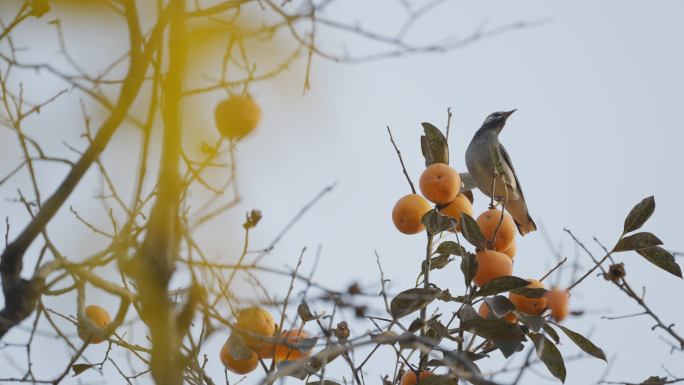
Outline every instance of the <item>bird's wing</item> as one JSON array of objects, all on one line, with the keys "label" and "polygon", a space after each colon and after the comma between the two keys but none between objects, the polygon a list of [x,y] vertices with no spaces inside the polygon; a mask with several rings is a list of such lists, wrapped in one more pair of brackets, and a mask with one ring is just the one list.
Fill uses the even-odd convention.
[{"label": "bird's wing", "polygon": [[511,171],[515,180],[516,187],[519,194],[524,202],[524,197],[520,182],[519,181],[513,165],[509,155],[506,150],[502,143],[499,147],[500,147],[502,157],[502,161]]}]

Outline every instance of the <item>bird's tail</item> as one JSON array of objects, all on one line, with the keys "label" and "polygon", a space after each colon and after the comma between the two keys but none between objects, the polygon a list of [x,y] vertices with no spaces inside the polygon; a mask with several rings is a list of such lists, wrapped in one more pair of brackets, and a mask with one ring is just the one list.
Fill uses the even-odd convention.
[{"label": "bird's tail", "polygon": [[536,225],[530,216],[525,202],[523,199],[518,199],[516,200],[508,201],[505,208],[513,218],[520,234],[524,236],[529,233],[537,230]]}]

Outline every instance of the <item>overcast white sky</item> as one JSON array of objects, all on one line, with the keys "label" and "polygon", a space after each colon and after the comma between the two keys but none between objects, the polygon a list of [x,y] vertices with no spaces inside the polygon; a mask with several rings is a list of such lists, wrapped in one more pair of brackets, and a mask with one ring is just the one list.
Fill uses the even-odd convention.
[{"label": "overcast white sky", "polygon": [[[678,169],[684,129],[681,116],[684,103],[683,3],[678,1],[475,2],[445,1],[417,22],[406,38],[413,43],[433,42],[455,34],[465,38],[486,20],[488,29],[518,21],[547,20],[542,26],[513,31],[451,52],[415,55],[360,64],[340,64],[314,57],[311,72],[311,90],[302,96],[305,61],[295,62],[289,71],[269,82],[254,84],[250,90],[264,111],[260,128],[240,143],[238,155],[239,182],[243,200],[233,211],[203,226],[196,235],[219,261],[229,264],[241,250],[243,213],[256,208],[264,214],[249,243],[264,248],[306,203],[332,182],[338,185],[315,205],[265,259],[269,267],[294,267],[303,246],[309,247],[301,269],[308,275],[319,244],[323,249],[314,280],[339,291],[358,281],[365,293],[379,293],[379,277],[374,250],[381,256],[391,295],[412,287],[423,256],[424,236],[404,236],[393,227],[390,216],[395,201],[410,191],[385,128],[390,125],[411,178],[416,182],[425,166],[420,150],[421,121],[445,128],[447,107],[452,107],[450,146],[451,166],[464,173],[464,152],[472,136],[490,112],[517,108],[500,136],[513,160],[532,216],[570,263],[578,256],[582,272],[591,267],[590,257],[578,251],[564,228],[570,229],[596,256],[603,255],[593,236],[610,248],[620,235],[626,214],[640,200],[654,194],[657,210],[643,230],[655,233],[670,251],[684,251],[681,192],[684,183]],[[682,351],[673,352],[659,336],[667,337],[648,316],[609,321],[600,317],[642,313],[641,307],[600,277],[592,276],[572,291],[571,310],[586,311],[583,317],[569,317],[563,325],[586,336],[605,351],[612,365],[606,380],[640,382],[653,375],[666,376],[662,366],[683,378]],[[56,60],[58,45],[48,21],[60,18],[63,22],[66,39],[75,57],[97,73],[126,48],[123,24],[116,18],[69,24],[66,9],[56,3],[53,12],[15,32],[15,45],[31,48],[20,56],[28,62]],[[681,335],[683,282],[631,252],[614,256],[625,265],[628,283],[636,290],[646,287],[646,302],[665,324],[673,324]],[[79,260],[105,243],[75,221],[67,206],[99,218],[102,206],[93,199],[100,179],[91,171],[48,228],[68,257]],[[62,140],[83,150],[83,125],[77,101],[84,96],[74,91],[25,124],[29,131],[57,153],[66,155]],[[391,35],[398,30],[407,14],[398,1],[338,1],[323,16]],[[131,187],[138,154],[138,131],[131,127],[122,127],[103,157],[124,192]],[[513,275],[539,279],[556,263],[540,231],[519,239]],[[49,379],[65,367],[65,344],[39,335],[34,346],[34,373]],[[225,94],[218,92],[187,100],[189,128],[209,137],[213,136],[212,109]],[[16,188],[30,194],[26,176],[0,186],[0,217],[11,216],[10,241],[28,220],[21,206],[7,200],[17,198]],[[322,30],[317,42],[326,52],[375,53],[383,47],[336,31]],[[595,384],[608,367],[604,362],[585,355],[567,363],[567,384]],[[25,71],[13,81],[26,83],[30,100],[43,100],[66,85],[47,76]],[[0,179],[10,172],[21,158],[13,134],[0,128]],[[0,350],[0,377],[23,375],[27,367],[23,350],[6,347]],[[394,353],[386,346],[367,365],[366,380],[375,382],[390,371]],[[206,371],[220,383],[224,371],[216,358],[224,337],[217,333],[202,348],[210,359]],[[440,288],[462,289],[462,275],[456,262],[430,276]],[[94,371],[62,383],[123,383],[115,368],[107,364],[103,376]],[[67,173],[66,167],[47,166],[40,171],[47,196]],[[557,384],[541,364],[524,375],[521,384]],[[477,363],[484,373],[501,367],[505,361],[498,351]],[[282,300],[289,282],[284,277],[262,276]],[[2,342],[26,342],[29,319],[23,328],[14,328]],[[46,304],[67,314],[76,314],[72,297]],[[384,313],[380,296],[361,299],[376,316]],[[566,359],[580,352],[564,335],[560,351]],[[350,374],[341,362],[327,371],[334,381]],[[94,362],[102,359],[106,345],[88,347],[88,357]],[[0,16],[5,24],[16,12],[9,5],[0,5]],[[475,192],[475,215],[486,209],[486,197]],[[360,335],[373,324],[354,321],[352,335]],[[41,245],[34,246],[26,263],[28,277]],[[571,284],[571,267],[560,274],[560,286]],[[92,302],[108,300],[106,295],[92,291]],[[116,361],[126,362],[125,354],[115,350],[111,353]],[[435,303],[447,317],[454,307]],[[254,374],[242,383],[255,385],[261,379]],[[519,366],[525,354],[518,354],[511,367]],[[99,117],[95,104],[86,100],[94,115]],[[506,384],[511,377],[501,376],[494,379]],[[194,131],[186,143],[197,141]]]}]

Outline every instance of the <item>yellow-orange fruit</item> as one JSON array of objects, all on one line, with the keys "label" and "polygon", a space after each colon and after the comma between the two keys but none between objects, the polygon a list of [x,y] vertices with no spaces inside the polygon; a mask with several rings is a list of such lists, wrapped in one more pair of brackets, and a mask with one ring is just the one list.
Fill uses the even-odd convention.
[{"label": "yellow-orange fruit", "polygon": [[517,244],[515,240],[514,240],[512,244],[504,251],[502,252],[507,255],[511,258],[512,261],[514,259],[517,251]]},{"label": "yellow-orange fruit", "polygon": [[419,181],[419,185],[421,192],[425,198],[434,203],[439,204],[449,204],[458,194],[461,187],[461,180],[460,176],[454,168],[442,163],[435,163],[426,169],[421,176]]},{"label": "yellow-orange fruit", "polygon": [[478,262],[478,269],[477,273],[473,279],[473,281],[478,287],[482,287],[483,284],[492,279],[503,276],[508,276],[512,275],[513,266],[510,258],[505,254],[491,250],[484,250],[477,253],[476,255]]},{"label": "yellow-orange fruit", "polygon": [[[253,307],[242,310],[237,319],[237,326],[252,333],[267,337],[271,337],[275,330],[275,322],[269,312],[258,307]],[[246,345],[251,348],[255,348],[262,345],[263,341],[257,339],[244,334],[243,333],[243,338]]]},{"label": "yellow-orange fruit", "polygon": [[[275,352],[274,359],[279,360],[296,360],[300,361],[305,358],[309,357],[311,354],[313,349],[305,353],[292,349],[289,353],[287,352],[291,349],[286,346],[281,344],[275,344]],[[310,338],[306,332],[302,330],[301,333],[298,329],[296,330],[291,330],[283,333],[281,337],[282,340],[286,340],[288,343],[293,343]]]},{"label": "yellow-orange fruit", "polygon": [[459,193],[446,207],[442,208],[439,212],[444,215],[457,219],[459,223],[456,228],[457,231],[460,232],[460,222],[462,217],[462,213],[465,213],[472,217],[474,212],[473,208],[471,203],[465,195]]},{"label": "yellow-orange fruit", "polygon": [[395,227],[401,232],[405,234],[416,234],[424,231],[425,227],[421,222],[423,215],[432,209],[430,205],[422,196],[415,194],[411,194],[405,196],[398,200],[393,209],[392,213],[392,217]]},{"label": "yellow-orange fruit", "polygon": [[222,136],[232,139],[243,137],[251,132],[257,125],[261,116],[261,109],[257,103],[249,97],[239,97],[231,96],[230,98],[223,101],[218,104],[215,110],[215,118],[217,127]]},{"label": "yellow-orange fruit", "polygon": [[547,300],[547,305],[548,309],[551,309],[551,316],[555,318],[557,322],[561,322],[569,313],[569,309],[568,305],[569,299],[569,293],[566,291],[561,291],[555,288],[554,290],[547,292],[545,296]]},{"label": "yellow-orange fruit", "polygon": [[[531,315],[536,315],[543,309],[547,306],[547,298],[529,298],[513,293],[509,293],[509,298],[513,303],[516,307],[517,311]],[[526,287],[533,288],[546,288],[542,283],[536,280],[532,279],[526,279],[532,284]]]},{"label": "yellow-orange fruit", "polygon": [[265,342],[260,346],[254,349],[259,355],[262,359],[269,359],[274,357],[275,351],[275,343]]},{"label": "yellow-orange fruit", "polygon": [[[414,371],[407,371],[404,375],[401,380],[401,385],[413,385],[417,383],[416,379],[416,375]],[[420,378],[418,379],[422,380],[426,378],[427,377],[433,376],[436,374],[428,371],[424,371],[420,373]]]},{"label": "yellow-orange fruit", "polygon": [[[95,305],[90,305],[85,308],[85,314],[87,318],[88,318],[103,330],[107,328],[108,325],[112,323],[112,320],[110,315],[107,311],[100,307]],[[96,336],[94,336],[91,341],[91,344],[98,344],[104,341]],[[81,333],[78,333],[79,338],[85,341],[85,335]]]},{"label": "yellow-orange fruit", "polygon": [[[483,301],[482,303],[478,310],[478,313],[482,318],[487,319],[487,316],[491,311]],[[516,323],[517,319],[513,313],[508,313],[508,314],[504,316],[504,319],[512,323]]]},{"label": "yellow-orange fruit", "polygon": [[247,374],[255,370],[258,365],[258,358],[256,352],[250,349],[252,356],[250,359],[242,360],[234,360],[228,353],[228,343],[226,342],[223,346],[220,352],[220,360],[223,365],[230,371],[240,375]]},{"label": "yellow-orange fruit", "polygon": [[496,235],[496,239],[493,246],[497,251],[502,252],[509,248],[515,239],[517,228],[514,221],[510,215],[506,212],[494,209],[491,209],[481,214],[476,220],[481,229],[483,234],[488,240],[492,239],[501,219],[502,212],[504,216],[503,220]]}]

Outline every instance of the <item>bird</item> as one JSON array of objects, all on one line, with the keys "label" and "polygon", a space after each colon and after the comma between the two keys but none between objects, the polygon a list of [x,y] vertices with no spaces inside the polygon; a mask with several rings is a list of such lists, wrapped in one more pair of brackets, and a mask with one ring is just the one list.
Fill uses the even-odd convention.
[{"label": "bird", "polygon": [[466,166],[471,177],[476,186],[488,197],[492,198],[492,181],[494,165],[490,146],[498,146],[504,173],[503,177],[506,183],[506,187],[498,177],[494,190],[494,199],[500,202],[506,199],[506,191],[508,196],[505,207],[514,220],[519,232],[522,236],[537,230],[536,226],[529,213],[520,182],[513,166],[511,158],[503,145],[499,142],[499,135],[508,119],[516,110],[508,111],[500,111],[490,114],[474,135],[467,149],[465,156]]}]

